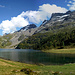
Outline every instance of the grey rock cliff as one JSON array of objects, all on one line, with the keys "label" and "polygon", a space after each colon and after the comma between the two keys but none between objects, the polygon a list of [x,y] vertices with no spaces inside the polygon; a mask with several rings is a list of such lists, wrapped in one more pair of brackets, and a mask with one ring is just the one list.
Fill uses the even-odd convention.
[{"label": "grey rock cliff", "polygon": [[71,12],[72,11],[69,11],[65,13],[53,13],[50,19],[51,20],[45,21],[47,22],[43,25],[42,23],[41,25],[35,33],[36,35],[36,33],[40,33],[47,32],[52,30],[53,31],[63,28],[68,27],[66,26],[71,27],[75,26],[75,11]]},{"label": "grey rock cliff", "polygon": [[32,24],[28,25],[20,29],[20,30],[13,33],[10,35],[13,35],[11,39],[10,38],[10,42],[13,43],[11,45],[6,47],[7,48],[15,48],[15,46],[19,44],[21,42],[26,38],[33,35],[34,33],[37,29],[36,25]]},{"label": "grey rock cliff", "polygon": [[75,26],[75,11],[70,12],[72,11],[68,11],[65,13],[53,13],[50,19],[51,20],[44,20],[40,26],[38,27],[37,28],[35,24],[31,24],[26,26],[22,28],[18,31],[16,31],[16,32],[11,35],[13,35],[11,39],[9,40],[12,44],[8,47],[6,48],[9,48],[13,46],[15,47],[17,45],[21,42],[26,38],[28,38],[28,37],[33,35],[34,34],[40,33],[51,32],[49,31],[53,32],[57,32],[59,30],[67,28],[71,28]]}]

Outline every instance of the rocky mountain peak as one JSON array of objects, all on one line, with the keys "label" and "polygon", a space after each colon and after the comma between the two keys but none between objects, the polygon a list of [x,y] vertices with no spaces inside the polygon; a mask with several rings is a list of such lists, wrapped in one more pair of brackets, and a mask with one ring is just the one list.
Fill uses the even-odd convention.
[{"label": "rocky mountain peak", "polygon": [[56,17],[57,16],[61,16],[65,13],[53,13],[51,17],[52,18]]},{"label": "rocky mountain peak", "polygon": [[[63,30],[66,29],[66,28],[69,29],[69,28],[72,28],[75,27],[75,11],[72,11],[72,12],[71,11],[68,11],[66,13],[53,13],[51,17],[50,20],[44,20],[40,26],[38,27],[35,24],[30,24],[30,25],[28,25],[20,29],[19,31],[16,31],[15,33],[9,34],[9,36],[7,34],[4,35],[7,36],[7,39],[9,37],[10,39],[9,39],[9,42],[13,43],[9,46],[9,48],[16,46],[18,44],[23,41],[25,39],[33,35],[38,33],[52,32],[55,33],[61,30],[61,31]],[[11,38],[9,36],[11,36]]]},{"label": "rocky mountain peak", "polygon": [[44,20],[41,25],[42,26],[44,26],[48,21],[49,20]]},{"label": "rocky mountain peak", "polygon": [[28,25],[20,29],[18,32],[22,30],[25,31],[32,28],[36,28],[37,26],[35,24],[32,24]]},{"label": "rocky mountain peak", "polygon": [[66,14],[71,14],[72,12],[70,10],[65,13],[53,13],[51,17],[52,18],[59,16],[68,15]]},{"label": "rocky mountain peak", "polygon": [[[43,22],[36,32],[36,33],[40,32],[44,33],[42,32],[46,32],[60,29],[64,29],[66,27],[71,27],[75,26],[75,11],[68,11],[65,13],[53,13],[50,19],[51,20],[45,21],[47,20],[43,21]],[[45,24],[44,25],[44,23],[45,23]]]},{"label": "rocky mountain peak", "polygon": [[65,12],[67,13],[53,13],[50,19],[50,22],[54,23],[55,22],[63,21],[66,20],[64,19],[68,17],[73,13],[70,11]]},{"label": "rocky mountain peak", "polygon": [[65,13],[66,14],[71,14],[72,12],[70,10]]}]

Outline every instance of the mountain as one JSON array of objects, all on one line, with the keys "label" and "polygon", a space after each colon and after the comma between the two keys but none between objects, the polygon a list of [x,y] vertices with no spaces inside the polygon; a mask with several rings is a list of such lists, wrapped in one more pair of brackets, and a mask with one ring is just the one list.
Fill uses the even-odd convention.
[{"label": "mountain", "polygon": [[[50,19],[48,20],[44,20],[40,26],[38,27],[37,28],[35,24],[31,24],[26,26],[15,32],[11,34],[7,34],[3,36],[0,37],[0,47],[3,48],[22,48],[24,46],[24,48],[30,48],[34,49],[36,48],[33,48],[37,46],[38,48],[35,49],[41,49],[43,48],[39,48],[40,46],[44,48],[43,46],[47,45],[49,44],[47,43],[52,44],[50,41],[50,39],[58,37],[59,38],[58,36],[60,36],[60,34],[65,37],[63,37],[64,38],[68,38],[69,35],[70,39],[71,38],[70,40],[67,39],[66,39],[67,42],[67,40],[69,41],[72,40],[70,41],[74,41],[74,39],[73,39],[75,37],[73,34],[73,38],[70,37],[71,35],[72,37],[71,33],[74,34],[75,27],[75,11],[68,11],[65,13],[53,13]],[[67,35],[67,37],[65,35],[66,33]],[[73,43],[75,42],[71,42],[69,43]],[[56,40],[58,39],[53,39]],[[23,46],[22,45],[23,43]]]},{"label": "mountain", "polygon": [[25,49],[29,48],[27,49],[42,49],[46,50],[44,49],[59,48],[65,48],[69,47],[67,48],[71,47],[75,47],[75,11],[71,12],[72,11],[69,11],[65,13],[53,13],[50,19],[51,20],[44,20],[42,24],[41,23],[40,27],[38,27],[32,36],[27,39],[23,41],[19,44],[18,44],[17,48],[21,48]]},{"label": "mountain", "polygon": [[37,26],[35,24],[32,24],[28,25],[20,29],[18,32],[23,31],[25,31],[32,28],[36,28]]},{"label": "mountain", "polygon": [[[34,24],[29,24],[31,25],[28,25],[22,28],[18,31],[15,32],[11,34],[10,32],[10,34],[6,34],[0,37],[1,38],[0,41],[1,42],[0,47],[3,48],[15,48],[16,46],[17,45],[21,42],[26,38],[33,35],[37,28],[38,27]],[[6,43],[7,43],[7,44],[6,45]]]},{"label": "mountain", "polygon": [[63,29],[67,27],[71,27],[75,26],[75,11],[71,12],[72,11],[69,11],[65,13],[53,13],[50,19],[51,20],[46,21],[46,24],[41,24],[41,25],[37,30],[35,33],[35,34],[38,33],[42,33],[50,31],[54,31],[52,32],[56,31],[55,32],[58,30]]}]

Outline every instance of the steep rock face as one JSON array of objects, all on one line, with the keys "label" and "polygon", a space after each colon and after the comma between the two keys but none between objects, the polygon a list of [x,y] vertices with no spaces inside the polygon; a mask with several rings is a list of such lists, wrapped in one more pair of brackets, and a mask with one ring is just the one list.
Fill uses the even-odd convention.
[{"label": "steep rock face", "polygon": [[53,13],[50,19],[51,20],[45,21],[47,22],[43,25],[42,23],[41,25],[35,33],[41,32],[41,33],[49,31],[55,31],[59,29],[62,29],[66,27],[71,27],[75,26],[75,11],[71,12],[72,11],[69,11],[65,13]]},{"label": "steep rock face", "polygon": [[36,30],[37,30],[36,25],[32,24],[31,24],[29,25],[28,25],[22,28],[18,31],[16,31],[16,32],[11,35],[13,35],[11,39],[10,38],[10,42],[13,43],[8,47],[6,48],[10,48],[11,47],[12,49],[13,46],[16,47],[14,46],[18,44],[26,38],[33,35]]},{"label": "steep rock face", "polygon": [[65,12],[67,13],[53,13],[49,21],[52,22],[53,21],[54,22],[61,21],[65,20],[65,18],[70,16],[72,12],[70,11]]},{"label": "steep rock face", "polygon": [[8,47],[10,47],[14,46],[18,44],[24,40],[25,38],[29,38],[28,37],[33,35],[34,34],[41,33],[50,32],[48,31],[54,32],[58,32],[60,29],[62,32],[62,29],[71,28],[75,26],[75,11],[71,12],[72,11],[69,11],[65,13],[53,13],[50,19],[51,20],[44,20],[42,24],[41,23],[40,27],[36,27],[36,25],[35,24],[31,24],[26,26],[22,28],[18,31],[17,31],[14,33],[13,34],[12,38],[9,40],[12,44]]},{"label": "steep rock face", "polygon": [[49,20],[44,20],[41,25],[42,26],[44,26],[48,21]]},{"label": "steep rock face", "polygon": [[35,24],[31,24],[29,25],[28,25],[20,29],[18,32],[23,31],[21,30],[25,31],[32,28],[36,28],[37,26]]}]

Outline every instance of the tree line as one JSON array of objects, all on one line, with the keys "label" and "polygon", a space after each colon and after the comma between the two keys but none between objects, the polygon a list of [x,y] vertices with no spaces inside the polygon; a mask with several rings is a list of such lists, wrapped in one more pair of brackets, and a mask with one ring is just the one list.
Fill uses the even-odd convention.
[{"label": "tree line", "polygon": [[73,29],[67,30],[64,32],[60,31],[56,33],[47,32],[45,33],[38,33],[26,39],[17,46],[18,49],[32,49],[43,50],[44,48],[44,50],[48,49],[57,48],[59,49],[71,47],[75,47],[75,28]]}]

